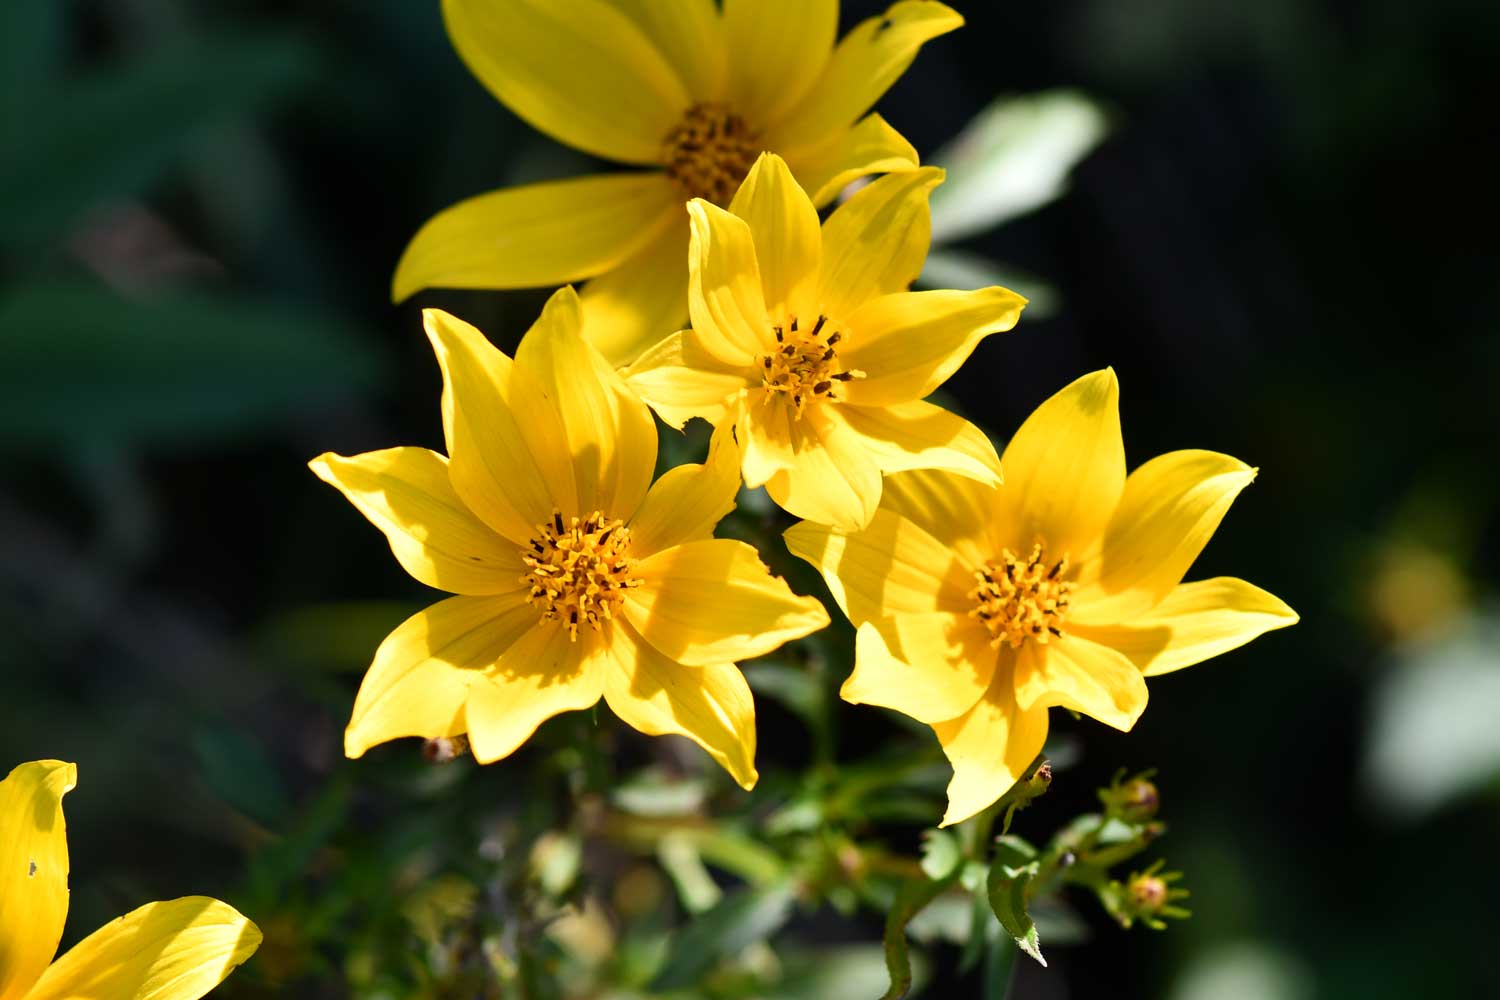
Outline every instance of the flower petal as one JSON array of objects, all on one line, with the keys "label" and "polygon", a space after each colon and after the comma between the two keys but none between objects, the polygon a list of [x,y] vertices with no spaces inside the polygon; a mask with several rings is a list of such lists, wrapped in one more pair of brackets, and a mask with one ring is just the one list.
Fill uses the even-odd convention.
[{"label": "flower petal", "polygon": [[420,611],[398,626],[380,645],[359,690],[345,736],[345,754],[350,758],[359,758],[372,746],[402,737],[431,738],[457,736],[465,732],[464,707],[471,686],[482,677],[482,671],[498,661],[523,633],[537,624],[539,613],[516,598],[454,597]]},{"label": "flower petal", "polygon": [[1123,494],[1105,532],[1101,556],[1080,579],[1072,613],[1080,621],[1102,624],[1130,624],[1132,618],[1145,614],[1174,589],[1209,540],[1238,493],[1254,479],[1256,470],[1229,456],[1209,451],[1183,450],[1160,455],[1134,470],[1125,484]]},{"label": "flower petal", "polygon": [[729,211],[746,222],[752,233],[766,306],[773,317],[802,316],[808,323],[817,310],[816,292],[821,248],[820,222],[815,208],[782,159],[772,153],[763,153],[752,167],[729,206]]},{"label": "flower petal", "polygon": [[828,615],[817,599],[795,595],[783,580],[770,574],[753,547],[737,540],[711,539],[688,542],[655,553],[637,562],[636,570],[644,585],[627,591],[623,612],[639,633],[666,657],[692,666],[743,660],[769,653],[784,643],[827,626]]},{"label": "flower petal", "polygon": [[1140,670],[1122,654],[1106,646],[1070,634],[1044,644],[1028,640],[1018,652],[1014,683],[1016,703],[1024,708],[1058,705],[1089,716],[1122,731],[1130,730],[1147,705],[1147,687]]},{"label": "flower petal", "polygon": [[327,452],[308,463],[318,477],[341,491],[352,504],[385,534],[398,561],[418,581],[441,590],[463,594],[499,594],[519,590],[525,569],[515,544],[499,536],[467,509],[450,484],[447,458],[424,448],[400,447],[346,457]]},{"label": "flower petal", "polygon": [[1079,636],[1110,647],[1127,656],[1148,678],[1181,669],[1242,646],[1265,632],[1295,624],[1300,617],[1279,598],[1244,581],[1226,576],[1178,585],[1144,617],[1131,621],[1130,625],[1096,626],[1077,625],[1071,630]]},{"label": "flower petal", "polygon": [[648,735],[683,735],[697,743],[746,790],[753,788],[759,778],[754,763],[756,744],[754,706],[751,691],[739,669],[730,662],[689,667],[665,657],[626,624],[619,628],[620,640],[614,648],[619,660],[606,673],[604,696],[612,711],[631,727]]},{"label": "flower petal", "polygon": [[52,960],[63,931],[69,903],[68,875],[69,863],[62,797],[76,786],[76,765],[53,760],[43,760],[19,764],[0,785],[0,999],[23,998]]},{"label": "flower petal", "polygon": [[131,1000],[196,1000],[216,987],[257,950],[263,938],[257,926],[227,904],[210,898],[197,896],[147,904],[110,923],[80,942],[48,968],[26,1000],[94,1000],[98,998],[127,998]]},{"label": "flower petal", "polygon": [[629,365],[660,340],[686,325],[688,272],[687,259],[689,229],[685,207],[679,204],[672,211],[681,218],[634,256],[585,283],[580,290],[584,318],[583,335],[615,367]]},{"label": "flower petal", "polygon": [[987,436],[976,426],[937,405],[921,400],[915,400],[878,407],[844,405],[839,408],[840,415],[860,438],[877,465],[886,473],[918,469],[943,469],[996,486],[1002,481],[1000,460]]},{"label": "flower petal", "polygon": [[646,401],[663,421],[679,430],[692,417],[702,417],[716,426],[723,423],[741,390],[756,384],[750,369],[724,363],[705,349],[696,331],[687,330],[670,335],[649,348],[623,372],[627,384]]},{"label": "flower petal", "polygon": [[603,0],[571,0],[563,5],[550,0],[444,0],[443,9],[450,39],[469,69],[500,101],[539,130],[581,150],[609,159],[633,163],[658,162],[663,138],[692,102],[679,76],[633,20]]},{"label": "flower petal", "polygon": [[910,520],[945,546],[955,551],[970,566],[976,567],[997,556],[1000,546],[996,545],[989,531],[998,497],[996,488],[976,480],[940,470],[915,470],[887,476],[883,484],[881,507]]},{"label": "flower petal", "polygon": [[764,128],[774,122],[815,84],[830,56],[837,33],[838,0],[800,0],[794,3],[767,3],[762,0],[725,0],[723,7],[723,34],[729,42],[729,103],[757,128]]},{"label": "flower petal", "polygon": [[891,618],[877,619],[858,626],[855,669],[839,689],[843,700],[856,704],[870,704],[890,708],[929,724],[950,720],[970,710],[986,692],[996,667],[998,653],[973,620],[948,613],[899,614]]},{"label": "flower petal", "polygon": [[929,193],[945,177],[942,169],[926,167],[888,174],[863,187],[835,210],[823,226],[823,249],[819,287],[826,310],[842,321],[868,300],[878,296],[906,290],[922,270],[930,241]]},{"label": "flower petal", "polygon": [[1006,447],[1001,459],[1007,481],[1000,493],[997,532],[1002,532],[1003,544],[1016,551],[1028,550],[1041,537],[1050,553],[1069,556],[1075,565],[1096,546],[1122,493],[1125,479],[1124,452],[1118,413],[1118,384],[1111,368],[1081,377],[1043,403],[1026,420]]},{"label": "flower petal", "polygon": [[464,715],[471,749],[479,763],[490,763],[505,757],[521,746],[542,722],[562,712],[589,708],[600,699],[617,629],[607,625],[601,633],[582,627],[575,642],[562,622],[540,622],[524,632],[470,688]]},{"label": "flower petal", "polygon": [[948,806],[941,826],[949,826],[969,818],[995,802],[1021,778],[1042,749],[1048,731],[1047,708],[1038,707],[1022,710],[1015,702],[1011,679],[1014,652],[1007,648],[1000,651],[999,661],[989,688],[968,712],[954,719],[932,726],[955,772],[947,790]]},{"label": "flower petal", "polygon": [[655,0],[608,0],[636,23],[679,75],[685,91],[696,101],[721,100],[727,83],[728,56],[715,0],[689,0],[668,4]]},{"label": "flower petal", "polygon": [[688,305],[693,327],[703,348],[726,364],[747,368],[755,364],[757,356],[769,349],[771,323],[766,309],[753,235],[747,222],[703,200],[694,199],[688,203],[691,228],[689,255]]},{"label": "flower petal", "polygon": [[917,153],[910,143],[878,114],[870,114],[851,128],[839,129],[813,145],[785,149],[783,154],[799,183],[810,196],[815,205],[822,206],[831,202],[854,180],[868,175],[916,168],[920,161]]},{"label": "flower petal", "polygon": [[463,200],[430,218],[408,244],[398,264],[392,283],[393,300],[399,303],[424,288],[500,289],[553,286],[598,275],[625,264],[661,241],[681,216],[681,195],[660,171],[589,176],[506,188]]},{"label": "flower petal", "polygon": [[813,405],[798,419],[790,419],[790,464],[765,481],[766,491],[781,508],[796,516],[852,531],[867,525],[878,504],[881,490],[881,473],[875,459],[864,447],[864,439],[857,435],[834,407]]},{"label": "flower petal", "polygon": [[856,625],[902,614],[966,613],[972,605],[967,595],[975,583],[972,566],[922,528],[889,510],[880,509],[863,530],[847,533],[807,520],[791,527],[782,535],[790,552],[818,568],[844,614]]},{"label": "flower petal", "polygon": [[903,0],[890,6],[883,15],[867,18],[842,37],[821,76],[800,103],[790,111],[768,139],[773,148],[792,147],[811,142],[838,129],[846,128],[879,100],[892,84],[907,70],[923,43],[964,25],[964,17],[945,5],[931,0]]},{"label": "flower petal", "polygon": [[555,292],[516,350],[516,369],[527,372],[558,409],[575,484],[579,517],[597,511],[627,520],[634,515],[650,484],[655,468],[658,441],[656,427],[646,404],[626,386],[613,367],[581,337],[582,317],[578,297],[570,286]]},{"label": "flower petal", "polygon": [[869,301],[849,318],[850,344],[841,354],[844,367],[863,370],[867,377],[846,383],[841,391],[844,398],[855,404],[877,406],[923,399],[954,374],[987,335],[1013,329],[1027,300],[1004,288],[993,287],[970,291],[942,290],[892,293]]},{"label": "flower petal", "polygon": [[706,463],[676,466],[661,476],[652,486],[634,519],[629,525],[631,550],[638,558],[687,542],[712,538],[717,523],[736,507],[735,500],[740,485],[739,456],[729,425],[724,424],[713,434]]},{"label": "flower petal", "polygon": [[444,375],[442,409],[451,483],[464,504],[494,530],[523,546],[531,539],[536,525],[550,517],[554,509],[576,510],[577,502],[573,471],[561,421],[555,406],[525,370],[517,367],[474,327],[440,310],[423,310],[424,325]]}]

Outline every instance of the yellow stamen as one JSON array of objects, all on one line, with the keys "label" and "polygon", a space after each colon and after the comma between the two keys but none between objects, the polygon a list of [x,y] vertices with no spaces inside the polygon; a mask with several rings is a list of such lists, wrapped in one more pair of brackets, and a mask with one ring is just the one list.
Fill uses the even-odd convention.
[{"label": "yellow stamen", "polygon": [[705,102],[693,106],[685,114],[683,120],[668,133],[663,142],[663,162],[666,172],[688,198],[701,197],[721,207],[728,205],[760,152],[759,133],[749,128],[743,119],[721,103]]},{"label": "yellow stamen", "polygon": [[968,595],[977,605],[969,614],[984,623],[996,647],[1005,641],[1013,648],[1018,648],[1029,639],[1045,644],[1052,638],[1062,638],[1061,625],[1066,612],[1071,584],[1062,579],[1068,570],[1067,556],[1049,564],[1046,558],[1043,543],[1038,541],[1025,561],[1008,549],[1003,550],[1001,559],[987,563],[974,573],[978,584]]},{"label": "yellow stamen", "polygon": [[817,399],[836,401],[835,390],[840,383],[865,377],[865,373],[856,369],[842,370],[839,364],[836,346],[842,339],[842,334],[831,327],[825,316],[819,315],[811,328],[799,330],[798,318],[793,317],[787,324],[772,327],[778,348],[761,359],[763,386],[767,392],[787,395],[799,416],[810,401]]},{"label": "yellow stamen", "polygon": [[624,590],[642,585],[642,580],[632,575],[635,562],[629,555],[629,531],[620,520],[608,520],[597,510],[582,519],[573,516],[565,526],[561,512],[554,511],[551,521],[537,526],[537,533],[521,556],[530,571],[521,578],[530,588],[526,603],[542,607],[544,620],[561,620],[567,625],[571,639],[576,642],[580,625],[586,624],[600,631],[604,621],[611,620],[624,599]]}]

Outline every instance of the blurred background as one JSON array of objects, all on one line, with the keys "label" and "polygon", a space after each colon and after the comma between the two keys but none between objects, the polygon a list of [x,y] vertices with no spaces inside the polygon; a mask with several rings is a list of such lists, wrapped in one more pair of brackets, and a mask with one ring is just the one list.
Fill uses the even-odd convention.
[{"label": "blurred background", "polygon": [[[515,119],[468,74],[446,40],[437,3],[411,0],[4,0],[0,24],[0,771],[41,756],[78,761],[81,783],[67,800],[73,899],[65,945],[141,902],[203,892],[232,901],[264,927],[268,941],[223,996],[550,996],[540,987],[499,994],[477,967],[543,948],[548,976],[578,995],[611,995],[601,983],[702,989],[681,995],[874,998],[885,988],[880,913],[851,897],[816,909],[758,897],[735,925],[669,931],[778,859],[754,854],[768,835],[782,855],[847,835],[913,856],[947,777],[940,770],[838,817],[800,817],[809,774],[834,785],[894,748],[937,744],[874,708],[818,709],[847,667],[839,631],[803,661],[756,665],[763,785],[746,797],[672,741],[644,741],[602,713],[556,719],[515,758],[489,768],[428,762],[414,740],[343,761],[340,734],[374,645],[433,595],[404,576],[378,534],[304,466],[315,453],[441,442],[437,369],[419,325],[422,305],[449,308],[510,350],[540,308],[543,293],[427,293],[394,308],[388,282],[404,242],[438,209],[503,184],[581,173],[595,165]],[[1493,95],[1500,8],[1477,0],[1078,0],[1065,4],[958,3],[969,25],[928,45],[879,110],[952,179],[933,201],[939,242],[927,279],[943,287],[1003,280],[1035,300],[1016,331],[987,341],[944,392],[1000,441],[1043,399],[1086,370],[1117,369],[1129,464],[1178,447],[1220,449],[1261,468],[1190,576],[1240,575],[1287,599],[1303,620],[1207,665],[1154,682],[1151,709],[1128,737],[1056,712],[1058,780],[1016,827],[1040,835],[1085,808],[1118,766],[1159,768],[1170,867],[1185,870],[1194,916],[1160,933],[1116,928],[1091,899],[1064,897],[1043,933],[1051,968],[1019,962],[1010,996],[1253,1000],[1487,995],[1494,990],[1500,821],[1499,358]],[[981,996],[958,946],[928,927],[917,974],[930,996]],[[779,516],[750,498],[727,530],[774,539]],[[731,944],[748,988],[732,975],[691,986]],[[767,553],[802,592],[822,592],[804,567]],[[703,438],[670,436],[669,458],[692,461]],[[884,8],[849,0],[846,26]]]}]

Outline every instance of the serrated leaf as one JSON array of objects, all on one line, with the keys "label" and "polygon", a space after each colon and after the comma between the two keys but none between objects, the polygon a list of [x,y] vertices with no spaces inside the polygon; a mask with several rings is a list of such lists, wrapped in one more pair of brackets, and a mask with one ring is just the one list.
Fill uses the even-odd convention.
[{"label": "serrated leaf", "polygon": [[686,988],[695,984],[720,960],[736,954],[752,944],[766,939],[782,927],[791,916],[794,893],[790,884],[783,882],[771,886],[746,888],[727,895],[717,904],[690,923],[674,936],[663,964],[650,984],[652,990],[661,991]]},{"label": "serrated leaf", "polygon": [[915,916],[919,912],[956,881],[963,867],[957,866],[949,875],[941,879],[909,879],[901,884],[887,916],[884,938],[886,964],[890,979],[890,986],[882,1000],[901,1000],[910,990],[913,976],[906,932],[907,926]]},{"label": "serrated leaf", "polygon": [[1039,872],[1040,862],[1033,860],[1026,864],[1014,867],[997,858],[991,867],[987,884],[987,893],[991,908],[1002,926],[1019,948],[1045,967],[1047,963],[1041,954],[1037,929],[1027,910],[1031,882]]}]

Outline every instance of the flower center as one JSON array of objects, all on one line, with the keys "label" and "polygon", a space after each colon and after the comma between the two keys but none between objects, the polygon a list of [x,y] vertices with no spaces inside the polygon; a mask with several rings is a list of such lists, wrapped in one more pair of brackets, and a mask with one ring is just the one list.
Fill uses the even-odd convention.
[{"label": "flower center", "polygon": [[1019,648],[1028,638],[1044,644],[1052,637],[1062,637],[1061,624],[1066,612],[1071,584],[1061,579],[1069,567],[1066,555],[1048,566],[1043,543],[1038,541],[1025,561],[1008,549],[1003,550],[1001,559],[989,562],[974,574],[978,584],[968,595],[977,605],[969,613],[984,623],[992,637],[992,646],[1007,642],[1013,648]]},{"label": "flower center", "polygon": [[551,521],[537,526],[537,533],[521,556],[529,571],[521,578],[530,588],[526,603],[542,607],[542,620],[560,620],[566,623],[572,640],[576,642],[580,623],[600,631],[603,622],[612,619],[624,598],[624,590],[642,585],[642,579],[631,575],[636,561],[629,557],[629,532],[621,520],[608,520],[598,510],[582,519],[573,516],[566,526],[560,512],[554,511]]},{"label": "flower center", "polygon": [[789,398],[799,416],[810,400],[821,399],[836,401],[835,389],[839,384],[865,377],[865,373],[856,369],[844,370],[839,363],[836,347],[843,335],[830,327],[825,316],[819,315],[811,329],[800,330],[797,318],[793,317],[787,325],[773,327],[778,349],[762,357],[763,388],[769,393],[781,394]]},{"label": "flower center", "polygon": [[722,207],[728,205],[760,152],[759,133],[753,130],[724,104],[706,102],[693,105],[686,113],[682,121],[669,132],[663,141],[663,161],[667,174],[689,198],[700,197]]}]

